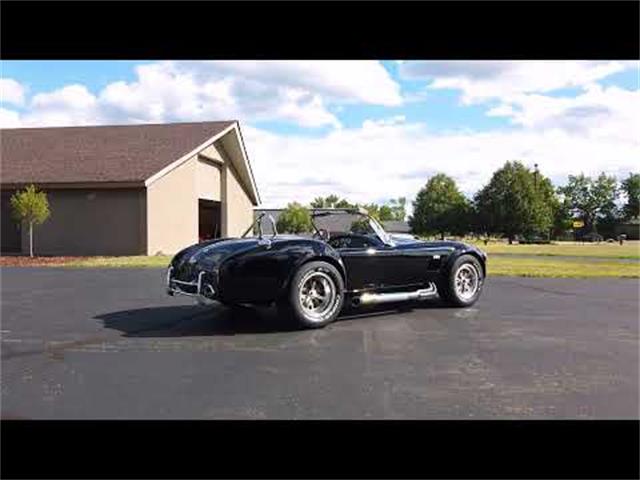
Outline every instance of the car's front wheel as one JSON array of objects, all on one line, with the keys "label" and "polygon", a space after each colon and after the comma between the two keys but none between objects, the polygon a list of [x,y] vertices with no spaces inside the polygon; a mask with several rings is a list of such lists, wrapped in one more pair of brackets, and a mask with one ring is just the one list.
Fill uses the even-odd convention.
[{"label": "car's front wheel", "polygon": [[451,268],[445,276],[441,278],[437,285],[439,295],[445,302],[452,306],[465,307],[473,305],[476,302],[480,295],[484,281],[482,266],[477,258],[471,255],[462,255],[455,260]]},{"label": "car's front wheel", "polygon": [[344,300],[344,283],[340,272],[331,264],[321,261],[314,261],[302,265],[294,275],[290,284],[288,294],[279,303],[281,314],[289,316],[301,326],[307,328],[316,328],[323,327],[336,319],[342,308]]}]

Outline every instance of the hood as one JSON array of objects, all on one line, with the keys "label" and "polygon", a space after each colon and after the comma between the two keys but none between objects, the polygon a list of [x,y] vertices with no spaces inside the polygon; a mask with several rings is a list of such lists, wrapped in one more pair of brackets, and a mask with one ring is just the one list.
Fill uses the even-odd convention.
[{"label": "hood", "polygon": [[417,239],[401,238],[393,238],[396,244],[400,248],[417,248],[421,247],[442,248],[452,248],[457,250],[462,249],[476,249],[472,246],[462,242],[450,240],[438,240],[430,241]]}]

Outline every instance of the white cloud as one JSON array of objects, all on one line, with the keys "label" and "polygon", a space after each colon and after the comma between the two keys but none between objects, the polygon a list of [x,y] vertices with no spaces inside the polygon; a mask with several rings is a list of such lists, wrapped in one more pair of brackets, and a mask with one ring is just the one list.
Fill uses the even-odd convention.
[{"label": "white cloud", "polygon": [[605,138],[638,144],[640,137],[640,91],[627,90],[617,87],[603,87],[597,84],[586,85],[584,93],[574,97],[553,97],[534,94],[514,96],[511,100],[489,110],[488,115],[509,117],[513,123],[529,129],[548,129],[559,128],[586,135],[590,138]]},{"label": "white cloud", "polygon": [[[401,66],[401,75],[406,78],[432,80],[428,85],[429,90],[454,89],[461,91],[461,100],[464,105],[484,103],[494,105],[487,109],[487,116],[509,118],[513,124],[529,129],[545,130],[559,128],[589,136],[635,142],[640,135],[640,91],[623,89],[618,87],[602,87],[597,81],[621,71],[634,69],[640,72],[640,62],[600,61],[473,61],[435,62],[420,62],[407,62]],[[578,88],[578,92],[565,96],[551,95],[552,91],[564,88]]]},{"label": "white cloud", "polygon": [[28,111],[20,115],[20,122],[22,126],[61,126],[103,124],[105,119],[97,99],[84,85],[73,84],[51,92],[36,94],[30,101]]},{"label": "white cloud", "polygon": [[90,93],[86,87],[82,85],[74,84],[49,93],[41,93],[34,96],[31,102],[32,108],[53,109],[85,109],[94,107],[96,103],[96,97]]},{"label": "white cloud", "polygon": [[265,85],[283,86],[289,88],[297,88],[310,92],[315,92],[331,100],[392,106],[401,105],[400,87],[391,77],[382,64],[377,61],[327,61],[323,60],[305,61],[232,61],[186,62],[179,63],[185,68],[192,68],[207,76],[229,75],[255,81]]},{"label": "white cloud", "polygon": [[530,93],[542,93],[564,88],[585,86],[610,75],[628,69],[638,69],[638,62],[606,61],[418,61],[407,62],[400,66],[400,76],[409,79],[423,79],[430,80],[429,89],[456,89],[462,92],[462,103],[469,104],[483,102],[495,98],[508,99],[515,95]]},{"label": "white cloud", "polygon": [[81,85],[72,85],[56,91],[38,94],[32,100],[29,113],[20,119],[25,124],[65,125],[81,123],[91,117],[95,123],[111,123],[193,121],[225,118],[256,121],[277,120],[291,122],[305,127],[340,126],[340,122],[327,106],[351,103],[364,103],[388,106],[401,104],[400,86],[394,81],[381,63],[373,61],[248,61],[176,62],[167,61],[137,65],[136,78],[133,82],[118,81],[111,83],[95,95]]},{"label": "white cloud", "polygon": [[0,102],[2,105],[11,104],[18,106],[23,106],[25,99],[25,88],[20,83],[13,79],[9,78],[0,78]]},{"label": "white cloud", "polygon": [[363,130],[369,131],[388,126],[404,124],[406,121],[406,117],[403,115],[398,115],[390,117],[379,119],[368,119],[363,122],[362,126]]},{"label": "white cloud", "polygon": [[[292,200],[307,202],[317,196],[337,193],[353,201],[366,202],[401,196],[412,199],[431,174],[442,171],[456,178],[465,193],[473,193],[488,180],[492,172],[507,160],[520,159],[530,165],[538,163],[543,173],[562,183],[570,173],[598,174],[601,170],[616,174],[639,169],[639,92],[597,85],[597,80],[628,65],[620,62],[531,62],[532,66],[516,62],[428,62],[426,71],[423,63],[406,62],[398,66],[404,74],[433,79],[430,87],[442,89],[447,82],[461,89],[469,102],[487,102],[487,115],[508,118],[516,128],[479,133],[471,130],[435,134],[423,124],[410,122],[402,115],[365,120],[360,128],[336,128],[319,137],[276,134],[250,126],[264,120],[290,121],[303,126],[342,126],[333,112],[348,103],[357,102],[391,106],[402,102],[398,86],[379,62],[158,62],[137,66],[135,82],[114,82],[94,94],[82,85],[70,85],[56,91],[37,94],[20,111],[0,108],[0,124],[5,127],[213,120],[235,118],[240,120],[262,197],[267,206],[281,206]],[[583,92],[573,97],[551,97],[544,92],[570,86],[579,86]]]},{"label": "white cloud", "polygon": [[21,126],[20,116],[18,112],[3,108],[0,107],[0,127],[5,128],[17,128]]},{"label": "white cloud", "polygon": [[619,141],[609,138],[592,139],[559,129],[549,129],[542,131],[500,131],[488,133],[467,132],[442,134],[432,134],[421,124],[368,121],[361,128],[337,130],[319,138],[274,134],[245,125],[243,129],[250,157],[265,206],[280,207],[293,200],[308,202],[317,196],[335,193],[357,202],[378,201],[382,198],[405,196],[412,200],[430,176],[440,171],[455,177],[464,192],[470,195],[488,181],[492,173],[506,161],[518,159],[531,166],[537,162],[542,172],[558,183],[564,183],[567,175],[581,172],[592,176],[602,171],[622,175],[629,171],[637,171],[640,149],[637,143]]}]

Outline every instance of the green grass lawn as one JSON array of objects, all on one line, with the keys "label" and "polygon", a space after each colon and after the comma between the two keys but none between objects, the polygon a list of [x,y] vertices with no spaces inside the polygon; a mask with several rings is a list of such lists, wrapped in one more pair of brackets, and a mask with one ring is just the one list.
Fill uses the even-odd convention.
[{"label": "green grass lawn", "polygon": [[640,241],[629,241],[620,246],[618,243],[602,243],[598,244],[569,242],[557,242],[547,245],[523,245],[498,242],[491,242],[486,245],[482,242],[473,241],[467,243],[473,243],[490,255],[495,254],[506,255],[510,254],[523,255],[546,256],[565,256],[588,257],[619,259],[640,259]]},{"label": "green grass lawn", "polygon": [[[493,276],[553,277],[562,278],[579,278],[602,277],[631,278],[640,278],[640,262],[618,261],[614,258],[610,258],[610,261],[604,260],[593,261],[577,259],[571,260],[554,258],[543,253],[538,256],[534,254],[530,257],[512,257],[508,255],[499,255],[489,256],[488,263],[488,275]],[[73,267],[90,267],[97,268],[104,267],[155,268],[163,268],[168,265],[171,257],[167,256],[132,256],[130,257],[97,257],[68,262],[64,266]],[[519,250],[518,255],[526,254]],[[586,255],[582,254],[577,256],[581,257]]]},{"label": "green grass lawn", "polygon": [[533,256],[529,258],[516,258],[506,255],[502,256],[489,256],[487,266],[489,276],[510,276],[564,278],[587,278],[604,277],[627,278],[640,278],[640,262],[609,261],[588,261],[564,260],[546,256]]},{"label": "green grass lawn", "polygon": [[78,260],[72,260],[63,265],[70,267],[100,267],[109,268],[113,267],[134,268],[161,268],[168,267],[170,261],[172,257],[164,255],[159,255],[155,256],[132,256],[110,257],[97,257],[85,258]]},{"label": "green grass lawn", "polygon": [[[496,242],[486,245],[482,242],[473,242],[489,254],[488,263],[488,275],[493,276],[510,276],[576,278],[603,277],[632,278],[640,278],[640,258],[640,242],[627,242],[623,245],[606,243],[598,244],[582,244],[570,242],[560,242],[550,245],[511,245]],[[91,257],[65,259],[60,263],[55,263],[50,266],[105,268],[111,267],[136,268],[166,268],[172,257],[164,255],[153,256]],[[35,259],[34,266],[40,263]]]}]

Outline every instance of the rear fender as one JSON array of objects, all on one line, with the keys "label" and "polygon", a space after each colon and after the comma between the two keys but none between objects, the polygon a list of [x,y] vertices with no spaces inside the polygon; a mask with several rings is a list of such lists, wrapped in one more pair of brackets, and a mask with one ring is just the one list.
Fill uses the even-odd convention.
[{"label": "rear fender", "polygon": [[281,287],[280,296],[286,295],[290,287],[293,278],[295,274],[304,264],[315,261],[322,261],[328,263],[336,268],[340,274],[346,287],[346,273],[344,264],[338,253],[331,247],[327,246],[324,251],[307,255],[301,258],[294,264],[294,268],[289,271],[287,276]]}]

